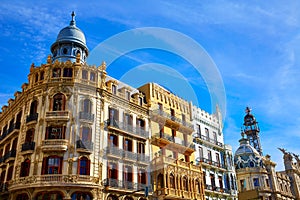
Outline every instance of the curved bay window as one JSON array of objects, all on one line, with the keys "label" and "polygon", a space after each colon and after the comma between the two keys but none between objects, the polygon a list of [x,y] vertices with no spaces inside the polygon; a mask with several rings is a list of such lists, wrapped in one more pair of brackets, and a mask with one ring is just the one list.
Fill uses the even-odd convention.
[{"label": "curved bay window", "polygon": [[21,163],[21,166],[20,177],[24,177],[29,176],[30,168],[30,161],[27,157],[27,159],[25,159],[25,161]]},{"label": "curved bay window", "polygon": [[62,165],[63,157],[55,156],[50,156],[43,159],[43,161],[42,174],[61,174],[62,172]]},{"label": "curved bay window", "polygon": [[163,174],[160,173],[157,177],[157,188],[159,189],[164,188],[164,179]]},{"label": "curved bay window", "polygon": [[71,197],[72,199],[73,200],[92,200],[92,196],[88,193],[82,192],[76,192],[74,193],[73,193]]},{"label": "curved bay window", "polygon": [[78,161],[78,174],[83,175],[90,175],[90,161],[89,159],[85,157],[81,157]]},{"label": "curved bay window", "polygon": [[71,68],[64,68],[63,73],[63,77],[72,77],[73,75],[73,69]]},{"label": "curved bay window", "polygon": [[65,95],[61,93],[57,93],[59,94],[55,94],[53,97],[52,106],[52,110],[55,111],[61,111],[65,110]]},{"label": "curved bay window", "polygon": [[53,199],[58,200],[63,200],[63,196],[62,193],[61,193],[57,191],[53,191],[49,192],[41,192],[36,195],[35,200],[55,200]]},{"label": "curved bay window", "polygon": [[171,172],[169,179],[170,179],[170,183],[169,181],[170,185],[169,184],[170,188],[176,189],[175,188],[175,178],[173,174]]},{"label": "curved bay window", "polygon": [[45,138],[46,140],[49,139],[65,139],[65,133],[66,127],[64,126],[49,126],[51,127],[47,127],[46,132]]}]

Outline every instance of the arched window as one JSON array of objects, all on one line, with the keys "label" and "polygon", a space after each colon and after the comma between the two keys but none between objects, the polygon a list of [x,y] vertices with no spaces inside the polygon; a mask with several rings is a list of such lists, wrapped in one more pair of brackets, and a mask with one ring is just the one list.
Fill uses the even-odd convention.
[{"label": "arched window", "polygon": [[20,177],[24,177],[29,176],[30,166],[30,161],[27,157],[27,159],[25,159],[25,161],[21,163],[21,166]]},{"label": "arched window", "polygon": [[54,108],[51,110],[56,111],[61,111],[65,110],[65,96],[61,93],[57,93],[59,94],[54,95],[53,100],[53,106],[52,108]]},{"label": "arched window", "polygon": [[53,200],[51,199],[59,200],[63,200],[63,196],[60,192],[56,191],[52,191],[50,192],[41,192],[36,195],[35,200]]},{"label": "arched window", "polygon": [[83,102],[83,112],[86,113],[91,113],[92,107],[91,101],[89,99],[85,99]]},{"label": "arched window", "polygon": [[169,177],[170,181],[170,188],[174,188],[175,190],[175,178],[173,174],[171,173]]},{"label": "arched window", "polygon": [[43,161],[42,174],[61,174],[62,172],[62,163],[63,157],[55,156],[50,156],[43,159]]},{"label": "arched window", "polygon": [[63,75],[63,77],[72,77],[73,75],[73,69],[71,68],[64,68]]},{"label": "arched window", "polygon": [[53,78],[59,78],[61,75],[61,69],[59,68],[54,68],[52,72],[53,72],[52,75]]},{"label": "arched window", "polygon": [[38,103],[37,100],[35,100],[31,102],[30,111],[30,115],[36,114],[37,112],[37,107]]},{"label": "arched window", "polygon": [[183,182],[182,181],[183,186],[183,190],[188,191],[188,180],[186,176],[184,176],[182,180]]},{"label": "arched window", "polygon": [[88,193],[82,192],[76,192],[74,193],[73,193],[71,197],[72,197],[72,200],[92,200],[92,196]]},{"label": "arched window", "polygon": [[159,189],[164,188],[164,179],[163,174],[160,173],[157,177],[157,188]]},{"label": "arched window", "polygon": [[6,170],[4,170],[1,172],[0,181],[2,183],[4,183],[5,176],[6,172]]},{"label": "arched window", "polygon": [[90,175],[90,160],[88,158],[84,157],[83,157],[79,159],[78,162],[78,174],[83,175]]},{"label": "arched window", "polygon": [[44,71],[41,71],[40,76],[40,80],[44,80]]},{"label": "arched window", "polygon": [[18,194],[16,198],[16,200],[29,200],[29,198],[27,194],[25,193],[21,193],[23,194]]}]

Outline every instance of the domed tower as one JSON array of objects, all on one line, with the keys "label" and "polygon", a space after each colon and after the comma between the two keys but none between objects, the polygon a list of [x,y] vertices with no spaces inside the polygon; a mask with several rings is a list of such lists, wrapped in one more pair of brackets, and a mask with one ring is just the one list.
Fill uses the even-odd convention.
[{"label": "domed tower", "polygon": [[260,155],[263,155],[262,149],[260,141],[259,136],[260,129],[259,128],[258,123],[255,118],[250,112],[251,112],[251,109],[248,107],[246,107],[246,111],[245,109],[246,114],[244,118],[244,122],[242,130],[242,134],[245,134],[247,137],[251,146],[255,148]]},{"label": "domed tower", "polygon": [[72,17],[71,22],[70,20],[70,25],[62,29],[59,33],[55,42],[52,44],[51,49],[52,54],[53,58],[53,61],[57,60],[63,62],[70,60],[71,62],[75,62],[76,60],[76,55],[80,53],[80,59],[81,63],[85,62],[88,55],[88,49],[86,45],[86,40],[84,34],[76,25],[75,19],[75,15],[74,10],[71,15]]}]

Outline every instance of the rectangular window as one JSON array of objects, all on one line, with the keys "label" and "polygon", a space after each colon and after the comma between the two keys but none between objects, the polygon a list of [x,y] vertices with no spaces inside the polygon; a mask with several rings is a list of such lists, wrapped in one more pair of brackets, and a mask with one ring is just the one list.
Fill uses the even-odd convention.
[{"label": "rectangular window", "polygon": [[115,96],[116,92],[116,86],[114,85],[112,85],[112,94],[114,94]]},{"label": "rectangular window", "polygon": [[119,116],[119,114],[118,110],[117,110],[113,108],[109,108],[109,125],[112,126],[118,126]]},{"label": "rectangular window", "polygon": [[241,189],[244,190],[246,189],[246,181],[247,180],[243,179],[241,180],[240,181]]},{"label": "rectangular window", "polygon": [[208,150],[207,149],[208,159],[210,163],[212,161],[212,157],[211,152],[212,151]]},{"label": "rectangular window", "polygon": [[218,176],[219,184],[220,189],[223,189],[223,181],[222,176]]},{"label": "rectangular window", "polygon": [[205,128],[205,136],[207,141],[209,141],[209,132],[208,128]]},{"label": "rectangular window", "polygon": [[253,178],[253,183],[254,187],[259,187],[259,179],[257,178]]},{"label": "rectangular window", "polygon": [[87,70],[82,70],[82,79],[88,79],[88,74]]},{"label": "rectangular window", "polygon": [[109,146],[112,147],[118,147],[119,146],[118,143],[118,136],[116,135],[110,134],[109,137]]},{"label": "rectangular window", "polygon": [[124,139],[124,150],[126,151],[130,151],[131,153],[133,149],[132,148],[132,140],[128,139]]},{"label": "rectangular window", "polygon": [[269,183],[269,179],[265,179],[266,181],[266,186],[269,187],[270,187]]},{"label": "rectangular window", "polygon": [[129,100],[130,100],[131,96],[129,91],[126,91],[126,99]]},{"label": "rectangular window", "polygon": [[143,98],[141,97],[139,97],[139,105],[142,106],[143,104]]},{"label": "rectangular window", "polygon": [[65,128],[67,127],[63,126],[50,126],[52,127],[48,127],[47,130],[46,135],[46,139],[65,139]]},{"label": "rectangular window", "polygon": [[214,174],[210,174],[211,185],[213,189],[214,190],[216,186],[215,183],[215,175]]},{"label": "rectangular window", "polygon": [[197,125],[197,134],[200,138],[201,134],[201,127],[198,123]]},{"label": "rectangular window", "polygon": [[203,161],[203,151],[202,147],[199,147],[198,149],[200,161]]},{"label": "rectangular window", "polygon": [[140,154],[145,154],[145,144],[140,142],[138,142],[138,147],[137,152]]},{"label": "rectangular window", "polygon": [[72,77],[73,76],[73,72],[72,74],[73,70],[72,68],[64,68],[63,73],[63,77]]},{"label": "rectangular window", "polygon": [[90,72],[90,81],[93,81],[94,83],[95,79],[95,73],[94,72]]},{"label": "rectangular window", "polygon": [[218,165],[219,167],[220,165],[220,157],[218,153],[216,153],[216,161]]}]

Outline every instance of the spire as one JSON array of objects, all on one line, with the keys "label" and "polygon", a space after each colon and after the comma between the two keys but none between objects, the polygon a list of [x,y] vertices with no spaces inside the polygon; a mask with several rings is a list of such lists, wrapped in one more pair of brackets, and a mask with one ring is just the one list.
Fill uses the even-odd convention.
[{"label": "spire", "polygon": [[76,12],[72,11],[71,16],[72,18],[70,22],[70,26],[75,26],[76,25],[75,18],[75,13]]}]

